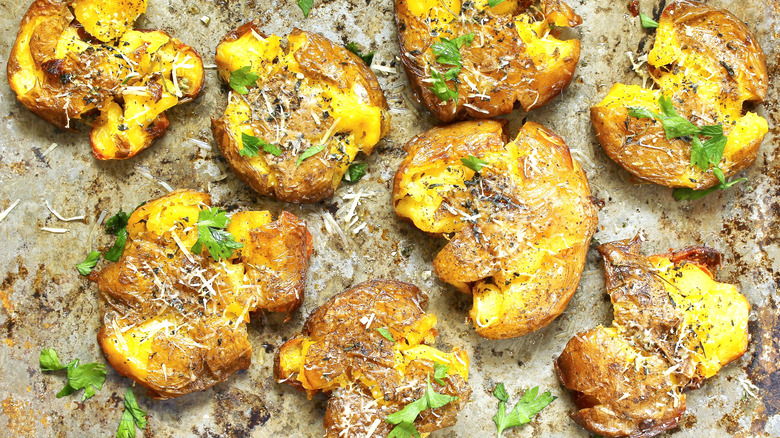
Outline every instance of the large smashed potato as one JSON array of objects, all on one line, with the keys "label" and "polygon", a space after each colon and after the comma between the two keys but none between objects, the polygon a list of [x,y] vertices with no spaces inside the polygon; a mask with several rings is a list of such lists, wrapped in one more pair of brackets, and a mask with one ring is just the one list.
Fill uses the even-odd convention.
[{"label": "large smashed potato", "polygon": [[236,212],[226,230],[244,247],[234,250],[232,257],[219,261],[214,260],[204,248],[203,254],[189,253],[198,238],[198,220],[200,211],[210,206],[210,196],[202,192],[177,191],[139,207],[129,218],[127,242],[121,260],[91,275],[107,304],[98,339],[108,361],[117,371],[146,387],[153,398],[165,399],[205,389],[224,380],[235,371],[250,367],[252,346],[248,343],[246,326],[251,313],[260,309],[290,313],[299,307],[303,298],[305,274],[312,249],[311,237],[304,222],[284,211],[276,221],[265,211]]},{"label": "large smashed potato", "polygon": [[[491,8],[486,0],[467,1],[455,0],[395,0],[395,15],[401,49],[401,59],[412,87],[418,98],[437,118],[445,122],[469,118],[486,118],[509,113],[517,106],[527,111],[543,106],[569,85],[580,57],[580,41],[559,39],[560,27],[572,27],[581,24],[581,18],[567,5],[559,0],[506,0]],[[432,69],[442,74],[454,66],[439,64],[431,46],[445,38],[450,40],[474,33],[473,42],[461,46],[462,68],[456,79],[446,81],[449,88],[457,91],[457,98],[443,100],[431,91],[433,82]]]},{"label": "large smashed potato", "polygon": [[671,253],[646,257],[640,254],[638,239],[603,244],[598,249],[605,258],[607,289],[614,307],[613,327],[600,326],[578,334],[570,340],[555,364],[558,375],[563,385],[572,391],[572,397],[578,409],[572,418],[591,432],[608,437],[650,437],[675,427],[685,410],[685,389],[698,387],[722,367],[740,357],[746,350],[748,342],[748,320],[750,305],[734,286],[716,282],[713,278],[720,260],[720,254],[710,248],[694,247]]},{"label": "large smashed potato", "polygon": [[768,84],[765,56],[757,41],[745,24],[728,12],[697,2],[682,0],[667,5],[660,18],[654,44],[648,55],[649,71],[657,88],[649,89],[634,85],[615,84],[603,101],[591,108],[591,117],[598,139],[611,158],[640,180],[670,187],[704,189],[714,186],[719,181],[711,170],[705,171],[691,165],[691,137],[667,139],[660,121],[629,116],[629,107],[641,107],[660,114],[658,99],[661,93],[670,99],[681,116],[698,126],[722,124],[728,140],[719,166],[726,178],[746,168],[755,160],[762,140],[768,129],[767,121],[753,112],[745,112],[746,103],[762,102],[766,96]]},{"label": "large smashed potato", "polygon": [[[449,354],[426,345],[434,341],[436,316],[424,312],[428,298],[414,285],[396,281],[374,280],[359,285],[335,296],[310,315],[302,331],[280,347],[275,360],[275,378],[307,392],[309,397],[318,392],[330,393],[325,415],[326,436],[330,438],[387,436],[393,426],[384,419],[421,397],[425,391],[428,378],[437,393],[458,396],[458,400],[436,409],[424,410],[414,425],[423,436],[432,431],[455,424],[457,413],[468,400],[471,391],[467,384],[469,360],[465,352],[456,348]],[[433,380],[435,364],[448,366],[447,375],[442,379],[443,385]],[[388,340],[378,329],[386,329],[395,341]]]},{"label": "large smashed potato", "polygon": [[[245,67],[260,78],[249,88],[246,95],[231,92],[224,116],[212,121],[212,130],[218,146],[237,175],[258,193],[289,202],[315,202],[331,197],[346,171],[359,152],[369,155],[377,143],[389,130],[390,116],[386,101],[375,76],[368,66],[355,54],[317,34],[294,29],[285,39],[275,35],[267,36],[262,33],[257,22],[253,21],[245,24],[224,37],[217,48],[216,61],[221,77],[230,83],[231,73]],[[239,153],[244,147],[242,134],[250,135],[281,149],[278,155],[262,151],[255,157],[243,156]],[[300,161],[304,152],[323,145],[319,152]]]},{"label": "large smashed potato", "polygon": [[201,58],[195,50],[160,30],[132,30],[133,21],[146,9],[146,0],[114,2],[103,0],[35,0],[23,18],[7,67],[8,79],[20,102],[48,122],[62,129],[73,129],[73,121],[98,116],[92,121],[91,142],[94,155],[99,159],[122,159],[134,156],[166,132],[169,122],[163,111],[178,104],[194,99],[202,87],[204,72]]},{"label": "large smashed potato", "polygon": [[[547,325],[563,311],[577,288],[588,248],[598,222],[586,175],[561,138],[539,124],[527,122],[514,140],[508,143],[502,121],[470,121],[432,129],[411,140],[407,146],[408,154],[395,176],[393,195],[396,214],[425,232],[448,236],[449,242],[433,261],[437,275],[463,292],[473,294],[474,302],[470,315],[478,334],[493,339],[521,336]],[[478,173],[463,162],[475,157],[487,163]]]}]

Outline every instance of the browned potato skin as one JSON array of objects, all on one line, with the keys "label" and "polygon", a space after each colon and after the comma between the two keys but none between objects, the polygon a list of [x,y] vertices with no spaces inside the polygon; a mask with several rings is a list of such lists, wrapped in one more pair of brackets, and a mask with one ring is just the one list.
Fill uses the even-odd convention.
[{"label": "browned potato skin", "polygon": [[[332,197],[335,191],[333,180],[335,163],[328,159],[308,159],[297,165],[297,156],[284,151],[280,157],[265,156],[271,162],[278,181],[274,186],[269,181],[269,176],[255,168],[243,157],[239,155],[239,148],[229,126],[228,117],[212,118],[212,133],[219,148],[236,175],[258,193],[286,202],[301,203],[313,203]],[[353,53],[336,45],[321,35],[294,28],[290,35],[306,34],[308,38],[307,44],[294,55],[305,76],[325,79],[341,88],[347,88],[358,81],[367,90],[370,103],[387,111],[389,107],[377,80],[369,66]],[[231,31],[221,40],[220,44],[236,41],[244,35],[253,31],[267,39],[258,21],[254,20]],[[284,126],[289,134],[327,131],[307,120],[293,119]],[[382,119],[381,138],[389,132],[390,121],[389,116]],[[274,126],[263,121],[264,132],[274,132]]]},{"label": "browned potato skin", "polygon": [[[428,24],[410,11],[407,0],[395,0],[395,17],[401,50],[401,60],[415,95],[439,120],[446,122],[475,118],[483,119],[509,113],[518,106],[527,111],[544,106],[570,84],[579,59],[580,51],[579,41],[575,41],[575,47],[571,55],[565,59],[563,67],[552,70],[546,70],[536,67],[531,59],[524,54],[525,44],[518,38],[514,23],[515,16],[522,14],[532,5],[533,1],[519,1],[517,9],[508,14],[486,14],[487,20],[481,25],[470,17],[473,13],[461,13],[467,17],[458,28],[457,36],[475,32],[474,43],[485,41],[485,45],[480,47],[475,44],[461,47],[464,67],[472,65],[483,74],[499,79],[507,74],[506,81],[484,93],[490,97],[487,101],[479,97],[467,97],[466,86],[461,83],[457,104],[451,100],[444,102],[429,89],[430,85],[426,81],[431,79],[428,66],[436,64],[436,56],[427,50],[436,40],[431,34]],[[569,6],[559,0],[541,0],[539,18],[553,22],[559,26],[579,26],[583,21]],[[496,59],[508,55],[515,56],[506,70],[495,69]],[[472,105],[479,109],[467,108],[464,103]]]},{"label": "browned potato skin", "polygon": [[[563,312],[576,291],[591,238],[597,223],[597,215],[591,199],[587,178],[579,165],[574,163],[568,148],[560,137],[541,125],[528,121],[521,132],[518,142],[532,142],[546,146],[539,149],[543,159],[541,176],[531,178],[515,175],[514,183],[501,180],[510,171],[483,169],[484,176],[494,182],[485,185],[487,191],[497,190],[496,195],[508,202],[530,207],[521,213],[511,207],[501,208],[492,211],[488,205],[480,204],[480,212],[489,211],[506,221],[500,225],[481,219],[474,224],[468,224],[455,233],[433,261],[435,272],[440,279],[455,286],[462,292],[471,294],[480,281],[492,282],[515,281],[499,274],[511,264],[512,255],[502,258],[495,255],[512,243],[515,237],[506,225],[522,228],[546,229],[559,221],[567,222],[566,232],[585,236],[557,256],[565,262],[561,273],[554,274],[541,268],[523,297],[524,309],[501,318],[498,324],[476,328],[478,334],[489,339],[505,339],[525,335],[547,325]],[[405,175],[416,167],[439,161],[459,165],[460,159],[470,156],[481,157],[490,152],[504,150],[507,139],[503,121],[486,120],[462,122],[446,126],[436,127],[417,136],[408,143],[408,156],[402,163],[395,177],[393,193],[397,214],[399,202],[403,199]],[[553,206],[546,199],[550,194],[539,187],[553,187],[557,184],[564,185],[571,191],[561,195],[573,206],[564,213],[572,215],[564,219],[555,215],[563,211],[559,205]],[[534,188],[525,192],[517,181],[524,178]],[[439,207],[435,220],[440,220],[450,213]],[[517,256],[516,247],[508,251]],[[402,219],[411,220],[404,215],[400,215]],[[472,320],[476,312],[472,308]],[[502,187],[499,192],[494,186]],[[456,203],[465,200],[457,198]]]},{"label": "browned potato skin", "polygon": [[[330,393],[324,420],[327,438],[342,437],[340,423],[347,419],[353,427],[347,437],[361,437],[377,417],[381,422],[373,436],[386,436],[394,426],[384,420],[386,416],[400,410],[408,403],[421,397],[425,389],[426,376],[433,371],[434,362],[427,360],[412,361],[403,376],[395,367],[393,344],[384,338],[374,327],[386,327],[392,334],[401,333],[413,326],[426,315],[424,309],[427,305],[427,296],[415,286],[404,282],[388,280],[373,280],[358,285],[331,298],[309,316],[301,332],[281,346],[275,357],[274,374],[277,381],[289,384],[311,395],[319,391],[305,389],[298,379],[297,373],[287,374],[279,363],[288,349],[294,349],[305,339],[313,342],[305,358],[306,369],[326,381],[349,380],[361,374],[378,384],[385,401],[369,412],[363,412],[363,406],[375,398],[359,385],[343,385]],[[445,385],[430,381],[436,392],[456,396],[458,400],[437,409],[424,411],[415,423],[419,432],[425,433],[455,424],[457,413],[469,399],[471,390],[461,376],[451,374],[444,378]],[[375,315],[369,331],[360,319],[371,314]],[[356,413],[357,417],[345,418],[348,412]],[[395,390],[402,386],[407,386],[401,390]]]},{"label": "browned potato skin", "polygon": [[[202,254],[191,254],[192,261],[165,238],[143,233],[136,240],[129,237],[120,260],[92,273],[89,278],[96,283],[105,304],[103,308],[103,323],[97,337],[108,362],[121,374],[134,380],[148,389],[149,396],[156,399],[167,399],[206,389],[225,380],[235,371],[248,368],[251,363],[252,347],[247,338],[246,320],[226,319],[223,313],[230,304],[247,305],[250,313],[260,309],[289,313],[297,309],[303,301],[305,276],[312,249],[312,238],[302,220],[284,211],[277,220],[250,230],[250,239],[226,264],[253,262],[253,256],[266,259],[262,268],[245,267],[246,285],[254,286],[235,293],[235,286],[224,276],[206,250]],[[120,354],[112,354],[116,349],[112,344],[112,321],[121,321],[122,325],[141,324],[159,315],[174,314],[192,327],[189,331],[180,330],[176,333],[163,329],[153,337],[145,376],[140,374],[127,358]],[[212,285],[217,292],[205,315],[200,293],[185,273],[202,268],[204,278],[216,278]],[[158,202],[173,204],[180,199],[193,199],[205,206],[212,204],[208,194],[179,189],[162,198],[148,203],[136,210],[143,218],[144,209],[153,209]],[[161,291],[154,285],[157,278],[177,292],[177,300],[159,302]]]},{"label": "browned potato skin", "polygon": [[[109,102],[115,100],[121,101],[121,95],[116,95],[110,90],[120,88],[123,78],[97,73],[93,90],[97,90],[97,96],[86,90],[61,79],[74,72],[83,73],[85,69],[79,60],[65,59],[54,59],[59,37],[69,27],[77,27],[81,37],[87,39],[92,38],[83,29],[68,8],[75,0],[58,1],[54,0],[35,0],[21,21],[17,38],[40,17],[45,17],[44,21],[36,26],[31,36],[29,48],[15,43],[8,60],[7,75],[11,87],[16,93],[20,103],[46,121],[60,129],[75,131],[74,120],[87,118],[97,113]],[[145,145],[139,150],[130,151],[129,145],[118,144],[119,152],[111,156],[103,154],[93,142],[92,147],[95,157],[102,160],[130,158],[153,143],[154,140],[165,134],[170,123],[163,112],[148,126],[144,129]],[[44,81],[22,96],[11,78],[18,72],[26,68],[20,62],[21,51],[29,50],[37,70],[43,73]],[[179,100],[179,104],[190,101],[198,95],[202,87],[203,75]],[[200,55],[193,49],[174,38],[173,42],[180,51],[196,59],[202,65]],[[73,94],[70,99],[65,99],[64,94]],[[148,29],[140,32],[154,32]],[[94,102],[96,107],[89,107]]]},{"label": "browned potato skin", "polygon": [[[685,409],[686,396],[682,391],[699,387],[706,378],[698,374],[693,360],[677,351],[674,344],[678,341],[684,316],[671,302],[662,278],[653,272],[652,260],[640,253],[640,238],[611,242],[596,248],[604,256],[606,275],[606,286],[615,309],[613,327],[606,328],[601,326],[579,333],[570,340],[555,363],[555,368],[560,381],[570,391],[577,410],[572,416],[577,423],[594,433],[607,437],[623,437],[638,438],[651,437],[676,427]],[[676,265],[693,264],[713,275],[721,261],[720,252],[704,247],[691,247],[671,253],[654,256],[667,258]],[[634,355],[643,358],[642,364],[631,364]],[[616,332],[618,326],[624,330],[623,334]],[[675,364],[674,373],[668,370]]]},{"label": "browned potato skin", "polygon": [[[751,96],[748,101],[758,103],[765,99],[768,87],[768,79],[765,54],[748,27],[728,11],[714,8],[703,3],[679,0],[670,4],[663,12],[660,21],[672,21],[679,42],[696,52],[704,53],[735,71],[737,76],[724,75],[720,79],[722,96],[736,97],[738,86]],[[681,138],[667,139],[661,122],[629,117],[627,107],[613,108],[594,106],[591,110],[591,119],[598,139],[610,158],[618,163],[634,176],[638,182],[648,182],[670,187],[688,187],[698,190],[706,189],[720,183],[711,172],[701,174],[695,181],[686,181],[691,162],[691,143]],[[756,160],[761,142],[760,138],[753,141],[720,164],[726,178],[745,169]],[[711,124],[698,117],[702,101],[693,89],[673,103],[681,116],[699,125]],[[657,78],[665,74],[665,70],[649,66],[650,75]],[[696,28],[695,34],[690,36],[685,33],[688,28]],[[730,125],[726,124],[723,132],[729,136]],[[641,144],[651,144],[653,148],[642,147]]]}]

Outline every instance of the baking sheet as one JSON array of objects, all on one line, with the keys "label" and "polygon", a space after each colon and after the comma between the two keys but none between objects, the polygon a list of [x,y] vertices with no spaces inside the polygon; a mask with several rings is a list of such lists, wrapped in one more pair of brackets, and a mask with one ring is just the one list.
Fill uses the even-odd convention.
[{"label": "baking sheet", "polygon": [[[439,348],[464,347],[471,357],[472,400],[460,414],[457,426],[433,433],[432,438],[493,435],[496,400],[490,395],[496,382],[504,382],[515,401],[525,388],[538,385],[560,397],[530,424],[505,432],[506,437],[588,437],[568,416],[574,405],[553,374],[552,361],[574,333],[612,320],[600,261],[591,249],[580,288],[565,313],[546,328],[515,340],[491,341],[478,337],[465,319],[472,300],[434,277],[430,262],[443,244],[396,219],[390,203],[392,178],[410,137],[433,125],[433,118],[413,103],[400,63],[390,0],[317,0],[310,16],[305,20],[294,1],[150,0],[147,13],[137,27],[164,29],[197,49],[209,65],[222,34],[256,16],[267,33],[286,33],[295,26],[321,33],[339,43],[354,41],[377,52],[373,64],[395,73],[376,71],[393,113],[392,132],[367,159],[369,174],[354,186],[343,184],[330,202],[303,206],[279,203],[258,196],[231,173],[212,141],[208,123],[223,110],[227,95],[214,68],[207,71],[204,94],[194,102],[170,109],[171,128],[166,136],[140,155],[127,161],[99,162],[92,158],[86,130],[72,134],[55,129],[18,104],[4,77],[0,84],[0,211],[21,200],[0,225],[0,410],[0,437],[113,436],[122,414],[121,398],[130,382],[109,368],[105,387],[85,403],[75,396],[55,399],[65,377],[39,372],[39,350],[53,346],[64,360],[103,361],[95,336],[99,325],[98,290],[73,268],[94,247],[113,243],[94,225],[103,210],[113,213],[166,193],[163,185],[143,176],[145,167],[153,177],[174,187],[210,191],[216,204],[231,209],[286,209],[306,219],[316,243],[302,308],[285,324],[280,314],[255,318],[248,329],[254,349],[251,368],[204,392],[158,403],[137,390],[140,405],[150,413],[145,437],[322,437],[325,396],[307,400],[305,394],[274,382],[271,366],[275,347],[300,329],[306,315],[334,294],[371,278],[392,278],[414,283],[430,294],[430,310],[439,318]],[[604,201],[594,244],[645,233],[647,254],[702,243],[726,254],[719,280],[737,284],[752,304],[750,348],[742,359],[724,369],[698,390],[688,392],[688,408],[674,437],[780,436],[779,286],[780,282],[780,164],[777,158],[780,109],[776,85],[771,86],[766,103],[756,110],[771,123],[756,163],[744,173],[750,183],[692,202],[674,202],[668,188],[631,185],[627,174],[609,159],[595,140],[587,108],[602,98],[614,82],[641,83],[626,54],[648,46],[652,38],[628,12],[628,1],[569,1],[581,17],[582,60],[570,87],[547,107],[529,114],[517,112],[509,116],[512,133],[516,133],[525,118],[545,124],[564,138],[588,174],[594,196]],[[780,4],[779,0],[710,1],[733,12],[753,29],[767,55],[771,84],[778,84]],[[5,66],[19,22],[30,0],[0,1],[0,60]],[[323,211],[339,218],[355,201],[354,192],[361,195],[355,210],[366,227],[356,234],[344,227],[346,240],[325,230]],[[45,201],[64,216],[87,215],[82,222],[61,222],[45,207]],[[664,3],[641,0],[641,11],[660,10]],[[69,229],[66,234],[50,234],[39,229],[45,226]],[[42,156],[55,143],[59,146]]]}]

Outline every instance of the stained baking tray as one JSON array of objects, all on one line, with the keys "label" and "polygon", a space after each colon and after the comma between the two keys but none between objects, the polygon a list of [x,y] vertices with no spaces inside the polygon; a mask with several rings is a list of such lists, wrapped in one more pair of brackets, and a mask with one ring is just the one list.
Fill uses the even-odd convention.
[{"label": "stained baking tray", "polygon": [[[417,284],[430,295],[430,311],[438,315],[439,347],[463,346],[471,358],[472,400],[460,414],[457,426],[431,434],[435,438],[492,435],[496,401],[490,394],[496,382],[504,382],[513,396],[536,384],[560,397],[530,424],[507,432],[506,437],[588,437],[569,417],[574,405],[553,374],[552,361],[574,333],[612,320],[600,260],[591,249],[579,289],[565,313],[546,328],[515,340],[489,341],[477,336],[466,319],[471,299],[432,276],[431,260],[443,244],[395,218],[391,205],[391,181],[409,138],[434,124],[430,115],[415,105],[399,63],[392,0],[319,0],[306,20],[293,1],[244,0],[149,0],[148,13],[138,21],[139,27],[164,29],[197,49],[209,65],[222,34],[256,16],[267,33],[285,33],[295,27],[319,32],[338,43],[352,41],[376,51],[375,69],[393,112],[392,132],[369,158],[369,175],[355,185],[342,185],[331,201],[305,206],[278,203],[256,195],[232,174],[211,140],[210,117],[220,114],[227,97],[214,69],[208,69],[204,93],[194,102],[170,110],[171,128],[166,136],[134,159],[101,163],[92,158],[86,131],[70,133],[55,129],[18,104],[4,77],[0,86],[0,211],[21,200],[0,225],[0,424],[0,437],[113,436],[122,413],[121,399],[129,382],[110,369],[105,387],[83,404],[77,397],[54,398],[64,379],[40,373],[37,361],[41,348],[54,347],[66,360],[103,361],[95,339],[100,317],[97,290],[73,268],[94,246],[111,244],[95,224],[102,211],[126,210],[166,192],[164,185],[210,191],[216,203],[231,209],[286,209],[307,220],[315,245],[303,306],[286,324],[278,314],[256,317],[248,330],[254,347],[252,367],[203,392],[157,403],[140,394],[139,403],[150,413],[145,437],[322,437],[325,397],[307,400],[305,395],[273,381],[272,360],[275,347],[301,328],[304,317],[334,294],[369,278],[393,278]],[[632,185],[625,172],[609,160],[596,141],[589,119],[588,106],[600,100],[614,82],[641,83],[628,57],[647,50],[652,38],[629,13],[627,1],[570,1],[581,17],[582,58],[571,86],[546,107],[528,114],[517,112],[508,117],[513,134],[526,119],[545,124],[564,138],[587,172],[594,196],[604,201],[594,244],[646,233],[648,253],[703,243],[725,253],[725,263],[718,279],[738,285],[751,302],[751,345],[746,355],[688,395],[688,408],[674,437],[780,436],[780,296],[780,166],[778,145],[780,60],[780,0],[710,1],[712,5],[728,8],[753,29],[767,55],[771,84],[766,104],[755,109],[771,123],[756,163],[745,172],[749,184],[693,202],[674,202],[668,188]],[[20,21],[31,0],[0,1],[0,59],[5,65]],[[328,212],[339,222],[355,203],[361,231],[340,222],[345,236],[326,231],[323,214]],[[46,200],[63,216],[86,215],[85,221],[62,223],[45,207]],[[660,10],[665,2],[640,1],[642,11]],[[68,233],[55,235],[40,230],[44,226],[68,228]]]}]

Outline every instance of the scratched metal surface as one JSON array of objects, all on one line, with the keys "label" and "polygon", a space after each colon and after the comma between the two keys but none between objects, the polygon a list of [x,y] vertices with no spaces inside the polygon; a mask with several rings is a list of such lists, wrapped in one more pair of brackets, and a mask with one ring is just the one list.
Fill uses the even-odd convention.
[{"label": "scratched metal surface", "polygon": [[[331,201],[310,206],[284,205],[255,195],[229,171],[218,151],[199,148],[190,138],[213,144],[208,121],[225,107],[226,93],[213,69],[208,71],[204,93],[199,99],[168,112],[172,122],[168,135],[138,157],[127,161],[99,162],[92,158],[86,131],[66,134],[48,125],[17,103],[4,77],[0,86],[0,210],[19,198],[21,202],[0,225],[0,424],[0,436],[112,436],[122,415],[121,398],[129,382],[110,369],[106,386],[84,404],[75,397],[55,399],[64,377],[40,373],[36,360],[42,347],[54,347],[65,360],[103,361],[96,341],[99,313],[96,287],[78,275],[74,267],[94,247],[111,243],[94,225],[102,210],[132,209],[139,202],[162,195],[166,190],[142,176],[134,166],[141,165],[170,186],[211,191],[216,203],[231,209],[286,209],[307,219],[316,247],[308,277],[304,306],[286,324],[279,315],[256,316],[249,330],[254,350],[251,368],[204,392],[158,403],[140,395],[140,403],[150,414],[145,436],[321,437],[325,397],[308,400],[303,394],[274,382],[272,374],[273,349],[300,328],[305,316],[329,297],[360,281],[380,277],[409,281],[423,288],[431,297],[429,310],[439,317],[439,347],[463,346],[473,360],[470,382],[475,392],[455,427],[434,433],[433,437],[469,437],[495,432],[491,419],[497,404],[490,394],[495,382],[504,381],[514,397],[523,389],[537,384],[561,397],[530,424],[505,433],[509,437],[583,437],[588,435],[567,416],[574,406],[553,375],[552,361],[575,332],[610,321],[611,309],[604,290],[602,264],[591,249],[581,287],[565,313],[545,329],[512,341],[488,341],[477,337],[465,319],[471,299],[430,276],[430,262],[442,244],[395,219],[390,202],[391,179],[403,155],[404,142],[433,123],[429,115],[412,104],[404,74],[378,74],[394,115],[391,134],[367,160],[370,174],[355,186],[342,186]],[[587,111],[616,81],[639,83],[625,54],[645,48],[651,38],[628,13],[627,1],[574,1],[570,3],[585,20],[579,31],[583,46],[582,61],[571,87],[546,107],[527,116],[562,135],[588,172],[594,196],[604,200],[596,242],[630,237],[642,230],[647,236],[646,252],[658,252],[695,244],[710,245],[726,254],[719,280],[738,284],[753,305],[750,350],[740,359],[688,396],[688,409],[674,437],[780,436],[780,317],[777,287],[780,282],[780,174],[779,147],[780,97],[775,86],[758,112],[770,120],[770,133],[765,139],[757,162],[745,172],[751,183],[694,203],[674,203],[667,188],[632,185],[596,142]],[[226,31],[257,16],[267,32],[287,32],[294,26],[320,32],[338,42],[354,41],[378,51],[374,62],[399,70],[391,0],[317,0],[311,16],[305,20],[293,1],[247,0],[149,0],[149,9],[138,26],[165,29],[196,48],[211,65],[216,44]],[[728,7],[754,30],[767,54],[772,83],[779,83],[780,0],[717,1],[710,3]],[[334,212],[351,202],[342,197],[354,190],[374,193],[356,209],[369,226],[357,235],[349,233],[347,244],[325,230],[322,211]],[[0,1],[0,60],[5,64],[20,20],[30,0]],[[65,216],[87,214],[84,222],[61,223],[44,207],[45,200]],[[38,230],[43,226],[68,228],[67,234],[55,235]],[[515,133],[526,114],[515,113],[509,117]],[[656,2],[640,1],[643,12],[663,6]],[[44,158],[39,155],[53,143],[60,145]],[[199,19],[205,15],[212,19],[206,26]]]}]

